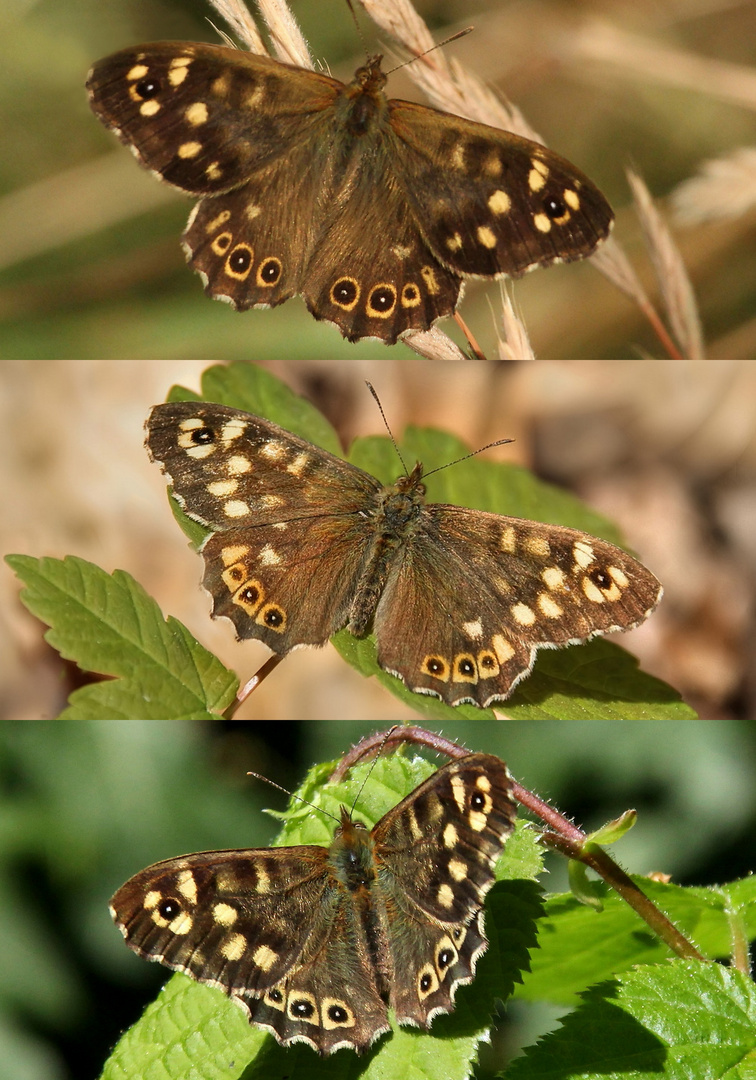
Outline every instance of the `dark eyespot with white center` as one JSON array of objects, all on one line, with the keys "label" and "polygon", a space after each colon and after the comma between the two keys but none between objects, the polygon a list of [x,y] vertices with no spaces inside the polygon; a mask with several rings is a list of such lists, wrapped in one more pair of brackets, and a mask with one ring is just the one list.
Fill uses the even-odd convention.
[{"label": "dark eyespot with white center", "polygon": [[157,906],[157,911],[161,918],[169,922],[173,921],[182,911],[182,906],[180,902],[174,898],[164,898]]},{"label": "dark eyespot with white center", "polygon": [[144,101],[149,100],[155,97],[161,91],[161,84],[159,80],[153,77],[148,77],[141,80],[135,84],[134,89],[135,94]]}]

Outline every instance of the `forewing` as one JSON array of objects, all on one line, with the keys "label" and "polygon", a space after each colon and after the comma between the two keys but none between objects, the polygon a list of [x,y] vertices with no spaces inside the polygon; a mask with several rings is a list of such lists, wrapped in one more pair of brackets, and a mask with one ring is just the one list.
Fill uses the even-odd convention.
[{"label": "forewing", "polygon": [[147,423],[147,445],[152,458],[160,463],[172,484],[174,494],[189,516],[215,530],[201,547],[206,566],[204,583],[214,600],[213,615],[231,617],[240,637],[261,639],[281,655],[297,644],[321,644],[347,621],[348,609],[369,542],[369,519],[364,515],[381,489],[377,479],[270,422],[246,413],[214,404],[185,402],[155,406]]},{"label": "forewing", "polygon": [[611,208],[597,187],[573,165],[545,147],[511,133],[398,100],[389,102],[394,170],[425,239],[439,261],[461,276],[518,276],[532,268],[588,256],[609,233],[613,219]]},{"label": "forewing", "polygon": [[417,691],[435,694],[452,705],[467,701],[484,706],[507,697],[533,666],[537,649],[579,643],[596,635],[633,628],[647,617],[661,598],[661,584],[642,564],[616,546],[576,530],[435,503],[425,508],[425,526],[405,548],[393,567],[374,619],[379,663]]},{"label": "forewing", "polygon": [[192,194],[220,194],[241,185],[258,170],[287,157],[298,143],[308,140],[314,117],[331,107],[342,84],[317,73],[279,63],[271,58],[221,46],[181,42],[158,42],[123,50],[94,64],[87,81],[91,105],[99,119],[133,149],[139,161],[168,182]]},{"label": "forewing", "polygon": [[111,899],[111,912],[129,947],[145,959],[156,961],[241,999],[250,994],[262,994],[295,968],[304,949],[321,946],[326,933],[317,913],[327,904],[331,887],[327,864],[328,850],[314,845],[289,848],[237,850],[200,853],[156,863],[128,880]]}]

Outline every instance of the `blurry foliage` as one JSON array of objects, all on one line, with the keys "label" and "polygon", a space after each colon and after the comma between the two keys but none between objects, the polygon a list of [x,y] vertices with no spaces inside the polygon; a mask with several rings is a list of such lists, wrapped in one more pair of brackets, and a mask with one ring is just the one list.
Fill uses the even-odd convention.
[{"label": "blurry foliage", "polygon": [[[0,728],[0,936],[5,975],[0,984],[0,1076],[21,1080],[83,1080],[97,1075],[112,1046],[168,977],[164,970],[130,955],[106,912],[109,896],[132,873],[161,858],[204,849],[266,845],[278,829],[262,812],[262,806],[282,806],[284,797],[244,775],[250,768],[292,788],[312,763],[339,756],[371,727],[357,723],[189,725],[148,722],[4,723]],[[752,782],[755,750],[752,728],[735,723],[539,724],[460,723],[452,734],[471,748],[497,753],[507,759],[515,776],[590,829],[632,805],[639,810],[639,822],[614,853],[627,869],[640,873],[664,870],[679,884],[712,884],[742,876],[753,866],[756,798]],[[521,1020],[504,1023],[494,1045],[509,1048],[534,1037],[533,1026],[550,1026],[536,1008],[520,1004],[510,1013]],[[551,891],[563,888],[563,864],[553,861],[555,871],[543,883]]]}]

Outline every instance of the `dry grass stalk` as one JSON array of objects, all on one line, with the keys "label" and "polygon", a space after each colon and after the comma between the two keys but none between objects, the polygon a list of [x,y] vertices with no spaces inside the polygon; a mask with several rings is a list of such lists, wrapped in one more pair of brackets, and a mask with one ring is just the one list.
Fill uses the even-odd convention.
[{"label": "dry grass stalk", "polygon": [[465,70],[456,60],[447,58],[442,48],[420,58],[420,54],[433,47],[435,43],[429,30],[408,0],[360,0],[365,11],[379,27],[413,55],[419,57],[419,62],[407,65],[406,72],[424,92],[435,107],[484,123],[511,131],[536,141],[543,142],[528,124],[518,109],[504,101],[478,78]]},{"label": "dry grass stalk", "polygon": [[511,297],[503,286],[501,291],[502,307],[501,323],[504,337],[498,337],[498,358],[502,360],[531,360],[535,358],[525,325],[515,312]]},{"label": "dry grass stalk", "polygon": [[680,183],[670,194],[676,219],[680,224],[692,225],[708,221],[742,216],[756,205],[756,147],[741,147],[722,157],[703,162],[697,174]]},{"label": "dry grass stalk", "polygon": [[231,28],[233,32],[246,49],[253,53],[266,55],[268,51],[253,19],[245,4],[238,0],[208,0]]},{"label": "dry grass stalk", "polygon": [[443,361],[453,361],[466,360],[467,358],[454,341],[445,334],[441,330],[434,326],[430,330],[411,332],[401,339],[403,343],[419,355],[428,359]]},{"label": "dry grass stalk", "polygon": [[662,298],[673,333],[685,357],[689,359],[702,359],[704,355],[702,334],[695,296],[683,260],[667,226],[654,205],[647,187],[638,174],[631,170],[627,170],[628,179],[634,198],[636,207],[659,285]]}]

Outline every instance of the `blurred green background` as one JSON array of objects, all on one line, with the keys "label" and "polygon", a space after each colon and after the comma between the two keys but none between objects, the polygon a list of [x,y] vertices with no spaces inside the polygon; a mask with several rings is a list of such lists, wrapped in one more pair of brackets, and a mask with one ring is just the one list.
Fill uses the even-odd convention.
[{"label": "blurred green background", "polygon": [[[269,359],[275,356],[383,359],[389,354],[379,343],[346,344],[333,327],[313,322],[298,298],[276,309],[240,314],[203,296],[200,281],[185,265],[178,241],[192,202],[149,177],[89,112],[84,86],[87,70],[94,59],[141,41],[164,39],[218,40],[208,18],[221,22],[204,0],[7,0],[0,9],[3,60],[0,75],[4,152],[0,161],[0,358],[130,358]],[[701,161],[753,144],[755,99],[752,44],[756,37],[756,4],[687,0],[661,5],[655,0],[418,0],[437,40],[470,23],[476,32],[448,46],[446,51],[515,103],[549,145],[577,164],[601,186],[617,211],[616,232],[654,298],[656,291],[623,171],[633,163],[660,199],[695,171]],[[573,264],[531,274],[513,287],[539,357],[599,357],[663,353],[634,305],[590,266]],[[753,357],[756,353],[756,272],[753,199],[743,192],[747,174],[731,199],[725,184],[721,202],[733,207],[738,192],[747,212],[739,218],[676,230],[700,302],[711,357]],[[365,53],[343,0],[293,0],[315,58],[328,64],[333,74],[348,80]],[[475,284],[468,287],[461,311],[489,356],[496,354],[495,308],[500,286]],[[391,76],[391,96],[419,98],[405,71]],[[374,25],[363,14],[360,19],[368,49],[385,47]]]},{"label": "blurred green background", "polygon": [[[102,722],[93,724],[13,723],[0,724],[0,954],[4,963],[0,986],[0,1078],[11,1080],[88,1080],[97,1076],[111,1048],[169,976],[163,967],[143,963],[126,949],[106,910],[109,897],[126,878],[156,860],[196,850],[267,845],[278,829],[262,807],[283,808],[284,795],[245,775],[250,768],[293,789],[313,762],[336,758],[376,725],[354,722],[262,723],[195,726],[178,723]],[[665,871],[679,884],[711,884],[739,877],[753,869],[756,803],[753,779],[756,756],[753,726],[737,723],[532,724],[461,723],[444,733],[473,749],[491,751],[505,758],[519,781],[546,798],[589,830],[632,806],[639,811],[638,824],[613,853],[628,870],[639,873]],[[488,1077],[517,1046],[531,1040],[560,1014],[518,1004],[510,1008],[480,1078]],[[551,891],[565,888],[564,866],[554,859],[543,886]]]}]

